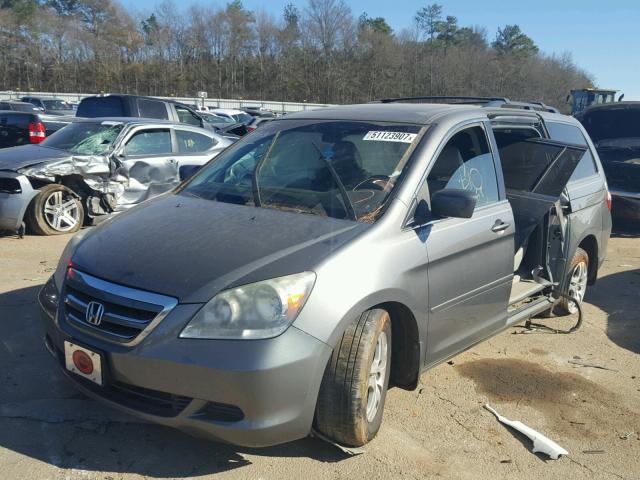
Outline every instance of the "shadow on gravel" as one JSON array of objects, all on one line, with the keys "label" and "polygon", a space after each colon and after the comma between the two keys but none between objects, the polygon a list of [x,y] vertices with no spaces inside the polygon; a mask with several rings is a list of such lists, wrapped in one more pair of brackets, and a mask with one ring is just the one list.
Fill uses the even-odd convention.
[{"label": "shadow on gravel", "polygon": [[606,312],[608,316],[606,333],[613,342],[619,346],[635,353],[640,353],[640,312],[638,298],[640,287],[640,269],[634,269],[615,273],[598,279],[595,286],[587,289],[585,301],[594,305]]},{"label": "shadow on gravel", "polygon": [[36,295],[41,285],[0,294],[0,323],[2,330],[0,341],[0,447],[64,469],[100,472],[135,473],[145,477],[176,478],[211,474],[237,469],[252,463],[245,455],[285,457],[307,457],[323,462],[337,462],[347,457],[338,449],[320,440],[308,438],[280,446],[261,449],[245,449],[194,438],[173,429],[146,423],[113,410],[79,393],[58,369],[57,363],[44,348]]}]

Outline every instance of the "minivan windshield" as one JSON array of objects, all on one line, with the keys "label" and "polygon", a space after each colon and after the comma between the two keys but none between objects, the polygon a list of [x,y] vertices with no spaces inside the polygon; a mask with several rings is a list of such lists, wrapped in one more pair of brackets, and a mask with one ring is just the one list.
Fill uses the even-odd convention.
[{"label": "minivan windshield", "polygon": [[123,124],[111,122],[81,122],[71,124],[59,130],[43,141],[40,145],[44,146],[68,151],[80,155],[101,155],[107,153],[111,148],[118,135],[123,128]]},{"label": "minivan windshield", "polygon": [[396,182],[406,166],[421,129],[419,125],[358,121],[282,120],[271,122],[240,141],[205,167],[180,189],[180,193],[215,201],[313,214],[336,218],[363,221],[374,221],[381,212]]}]

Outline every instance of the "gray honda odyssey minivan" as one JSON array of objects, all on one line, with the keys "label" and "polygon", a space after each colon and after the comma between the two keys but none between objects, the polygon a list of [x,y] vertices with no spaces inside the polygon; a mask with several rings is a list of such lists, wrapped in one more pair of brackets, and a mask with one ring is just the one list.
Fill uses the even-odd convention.
[{"label": "gray honda odyssey minivan", "polygon": [[603,261],[611,226],[610,199],[597,153],[579,122],[545,106],[490,99],[469,99],[461,105],[425,103],[423,98],[305,111],[273,121],[231,146],[174,191],[141,204],[70,240],[56,271],[40,293],[47,347],[70,379],[86,393],[133,414],[198,435],[246,446],[267,446],[305,437],[314,429],[341,444],[356,446],[371,441],[380,427],[388,385],[414,390],[421,372],[529,317],[542,313],[566,314],[575,310]]}]

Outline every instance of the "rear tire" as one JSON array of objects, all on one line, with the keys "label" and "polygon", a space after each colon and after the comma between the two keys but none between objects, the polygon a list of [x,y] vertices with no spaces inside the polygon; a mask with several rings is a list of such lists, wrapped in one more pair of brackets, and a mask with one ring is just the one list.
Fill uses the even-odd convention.
[{"label": "rear tire", "polygon": [[316,408],[316,427],[321,433],[340,444],[356,447],[365,444],[374,438],[380,428],[388,384],[391,365],[391,322],[387,311],[374,309],[365,312],[347,328],[335,349],[325,371]]},{"label": "rear tire", "polygon": [[[575,299],[582,305],[587,286],[588,279],[589,257],[586,251],[579,247],[571,260],[567,282],[564,293]],[[569,315],[577,312],[578,310],[574,302],[563,297],[554,308],[554,313],[561,315]]]},{"label": "rear tire", "polygon": [[54,235],[77,232],[82,226],[84,218],[84,209],[82,203],[70,189],[62,185],[56,184],[50,184],[41,188],[27,210],[25,217],[26,223],[30,231],[38,235]]}]

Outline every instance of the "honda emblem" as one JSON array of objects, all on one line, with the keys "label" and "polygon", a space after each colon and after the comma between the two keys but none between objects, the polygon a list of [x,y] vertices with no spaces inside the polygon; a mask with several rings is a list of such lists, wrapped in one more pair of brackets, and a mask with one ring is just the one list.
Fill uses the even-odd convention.
[{"label": "honda emblem", "polygon": [[92,301],[88,303],[85,315],[86,322],[90,324],[96,326],[100,326],[104,312],[104,305],[98,302]]}]

